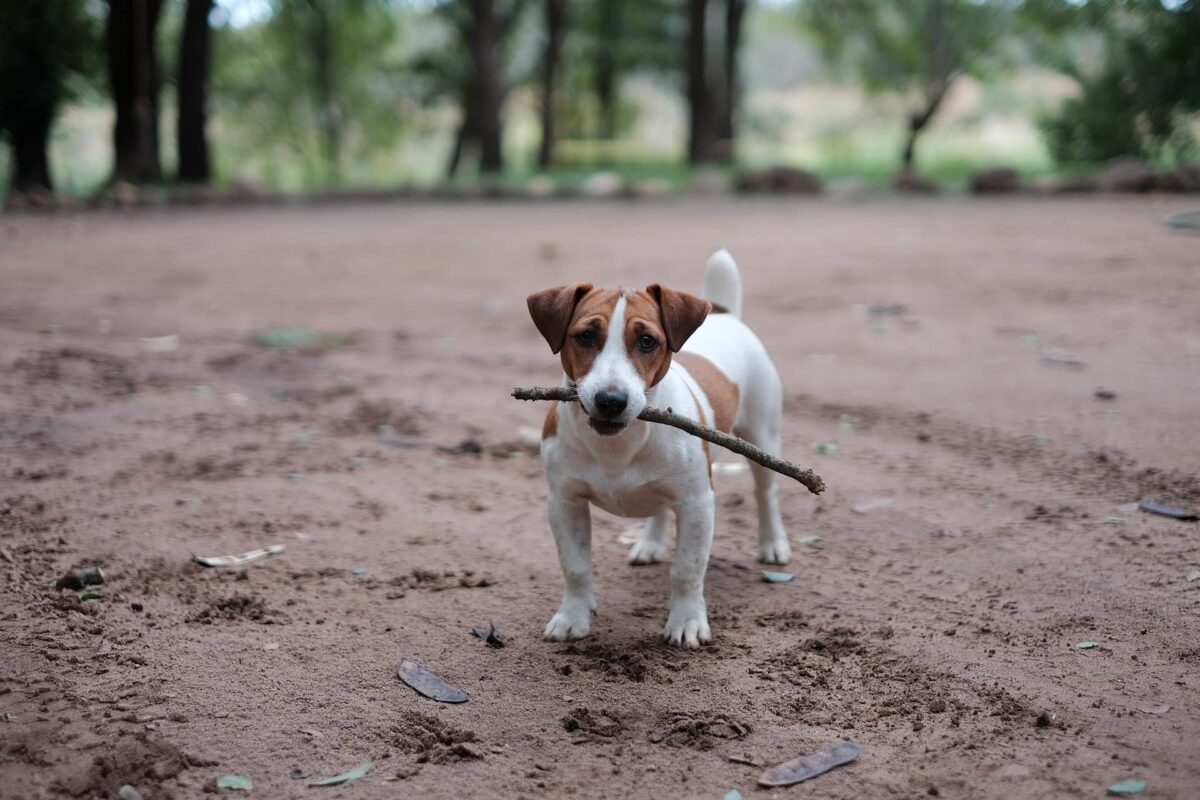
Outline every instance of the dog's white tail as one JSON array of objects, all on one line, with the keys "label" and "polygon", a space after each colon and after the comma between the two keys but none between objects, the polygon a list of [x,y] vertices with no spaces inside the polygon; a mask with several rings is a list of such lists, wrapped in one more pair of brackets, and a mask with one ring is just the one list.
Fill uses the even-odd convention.
[{"label": "dog's white tail", "polygon": [[742,286],[738,268],[731,254],[724,248],[713,254],[707,262],[703,285],[703,297],[712,303],[722,306],[734,316],[740,318],[742,307]]}]

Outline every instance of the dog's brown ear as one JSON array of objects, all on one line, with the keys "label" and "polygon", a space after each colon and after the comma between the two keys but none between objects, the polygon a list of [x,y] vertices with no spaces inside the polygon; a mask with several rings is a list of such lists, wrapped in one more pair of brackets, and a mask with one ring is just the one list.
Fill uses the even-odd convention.
[{"label": "dog's brown ear", "polygon": [[536,326],[550,346],[553,353],[558,354],[564,346],[569,325],[577,304],[594,287],[590,283],[576,283],[542,291],[529,295],[527,302],[530,314]]},{"label": "dog's brown ear", "polygon": [[671,351],[678,352],[686,341],[704,321],[712,308],[711,302],[690,294],[676,291],[658,284],[647,286],[646,292],[656,300],[660,308],[662,322],[668,345]]}]

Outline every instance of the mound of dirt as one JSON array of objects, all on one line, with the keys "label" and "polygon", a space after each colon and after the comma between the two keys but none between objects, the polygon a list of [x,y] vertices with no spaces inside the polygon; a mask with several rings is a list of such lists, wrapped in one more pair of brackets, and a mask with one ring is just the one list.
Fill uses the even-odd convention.
[{"label": "mound of dirt", "polygon": [[268,608],[263,598],[255,596],[237,594],[230,597],[213,600],[203,609],[187,618],[188,623],[212,624],[216,622],[251,621],[263,624],[275,624],[279,621],[277,613]]},{"label": "mound of dirt", "polygon": [[483,759],[483,752],[477,745],[477,737],[473,731],[457,728],[437,718],[419,712],[412,711],[402,714],[401,719],[389,728],[383,738],[392,746],[403,753],[416,755],[418,763],[442,764],[458,761]]},{"label": "mound of dirt", "polygon": [[698,716],[680,713],[673,713],[661,719],[658,726],[648,736],[652,743],[681,748],[690,748],[700,750],[709,750],[722,741],[745,739],[752,731],[751,725],[738,721],[725,714]]},{"label": "mound of dirt", "polygon": [[612,712],[604,711],[594,711],[586,707],[577,707],[562,718],[561,723],[564,730],[587,737],[595,736],[605,738],[612,738],[623,732],[626,728],[619,716]]}]

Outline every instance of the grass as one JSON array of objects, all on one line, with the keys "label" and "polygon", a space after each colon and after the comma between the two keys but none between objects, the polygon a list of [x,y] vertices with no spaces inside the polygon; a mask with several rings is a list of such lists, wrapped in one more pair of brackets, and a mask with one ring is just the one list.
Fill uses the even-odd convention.
[{"label": "grass", "polygon": [[[901,99],[867,95],[857,88],[811,82],[798,88],[757,90],[748,94],[741,119],[736,164],[743,169],[786,164],[814,171],[828,181],[853,179],[875,189],[889,186],[899,167],[907,108]],[[559,142],[560,165],[542,173],[533,162],[537,144],[536,103],[530,91],[514,93],[505,127],[508,168],[502,175],[484,178],[469,170],[448,183],[448,189],[469,192],[484,186],[516,190],[542,174],[558,188],[577,188],[597,171],[613,171],[630,184],[654,180],[669,190],[686,190],[694,175],[682,160],[687,118],[678,95],[652,82],[638,80],[626,86],[626,97],[641,109],[633,129],[616,142],[576,139]],[[1046,79],[1022,75],[1002,84],[958,83],[942,112],[919,141],[917,171],[952,189],[964,187],[973,172],[997,166],[1013,167],[1027,180],[1057,171],[1034,119],[1060,89]],[[348,156],[339,180],[331,186],[320,165],[282,147],[258,148],[227,121],[217,120],[211,128],[217,190],[228,190],[244,183],[271,192],[310,192],[336,188],[358,189],[427,188],[445,185],[443,174],[452,134],[453,113],[435,109],[426,114],[429,123],[411,130],[389,151]],[[105,107],[68,108],[55,127],[50,149],[55,181],[63,194],[86,197],[101,188],[110,170],[112,113]],[[170,164],[170,124],[163,128],[164,162]],[[7,155],[0,146],[0,174],[7,173]],[[164,120],[174,112],[164,107]]]}]

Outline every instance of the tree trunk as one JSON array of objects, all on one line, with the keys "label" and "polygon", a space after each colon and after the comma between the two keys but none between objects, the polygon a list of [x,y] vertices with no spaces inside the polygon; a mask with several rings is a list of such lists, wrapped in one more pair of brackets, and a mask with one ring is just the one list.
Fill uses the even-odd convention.
[{"label": "tree trunk", "polygon": [[474,141],[475,137],[472,123],[469,117],[464,116],[457,130],[455,140],[447,166],[446,177],[451,178],[457,173],[461,165],[462,158],[467,145]]},{"label": "tree trunk", "polygon": [[947,66],[944,18],[944,0],[930,0],[928,10],[926,33],[926,45],[929,51],[929,73],[927,77],[925,106],[923,110],[912,115],[909,122],[909,130],[902,156],[902,168],[905,173],[910,173],[914,170],[915,148],[919,136],[936,113],[947,93],[953,78]]},{"label": "tree trunk", "polygon": [[616,102],[617,70],[616,53],[620,31],[620,13],[619,0],[599,0],[599,45],[596,51],[595,76],[595,89],[599,110],[599,139],[612,140],[616,134]]},{"label": "tree trunk", "polygon": [[210,59],[210,29],[208,19],[213,7],[213,0],[187,0],[180,50],[180,64],[178,82],[178,180],[186,182],[207,183],[211,177],[208,143],[206,133],[207,109],[207,93]]},{"label": "tree trunk", "polygon": [[501,25],[496,12],[495,0],[471,0],[472,20],[469,35],[469,47],[473,70],[467,117],[472,120],[472,133],[480,148],[480,170],[485,173],[499,172],[503,167],[502,134],[500,115],[503,88],[498,55]]},{"label": "tree trunk", "polygon": [[559,65],[567,21],[567,0],[544,0],[546,42],[543,57],[543,66],[541,122],[542,134],[538,157],[538,166],[543,169],[550,166],[554,160],[554,150],[556,131],[556,109],[555,98]]},{"label": "tree trunk", "polygon": [[726,160],[732,160],[734,152],[735,132],[735,119],[737,114],[740,95],[738,83],[738,57],[741,41],[742,23],[748,0],[726,0],[724,65],[721,103],[717,134],[722,158]]},{"label": "tree trunk", "polygon": [[14,121],[8,130],[9,134],[13,164],[12,170],[11,189],[14,193],[41,190],[51,191],[52,187],[47,156],[47,145],[53,118],[53,112],[46,114],[26,114]]},{"label": "tree trunk", "polygon": [[161,10],[161,0],[110,0],[106,30],[108,70],[116,112],[114,131],[115,166],[113,176],[114,180],[140,183],[161,181],[162,177],[159,149],[159,69],[156,48],[155,34]]},{"label": "tree trunk", "polygon": [[326,166],[326,184],[336,185],[341,177],[342,116],[337,94],[336,68],[332,28],[331,11],[325,0],[308,0],[310,12],[309,29],[309,45],[313,53],[316,111],[323,158]]},{"label": "tree trunk", "polygon": [[686,38],[686,56],[687,92],[690,109],[688,159],[693,164],[711,162],[716,159],[716,123],[712,100],[712,93],[708,81],[706,35],[707,0],[688,0],[688,34]]}]

